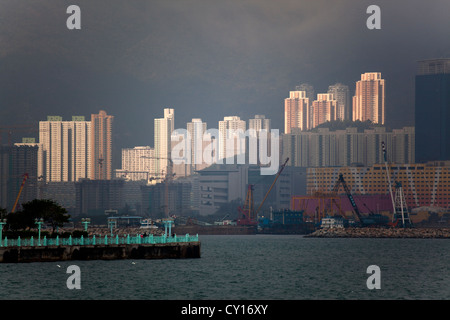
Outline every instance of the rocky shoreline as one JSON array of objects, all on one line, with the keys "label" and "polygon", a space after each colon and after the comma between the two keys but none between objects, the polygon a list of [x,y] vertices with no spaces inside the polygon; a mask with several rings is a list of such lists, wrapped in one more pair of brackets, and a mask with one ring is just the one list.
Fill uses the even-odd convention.
[{"label": "rocky shoreline", "polygon": [[450,228],[330,228],[328,229],[319,229],[310,234],[309,234],[304,237],[327,238],[422,238],[420,239],[431,238],[450,239]]}]

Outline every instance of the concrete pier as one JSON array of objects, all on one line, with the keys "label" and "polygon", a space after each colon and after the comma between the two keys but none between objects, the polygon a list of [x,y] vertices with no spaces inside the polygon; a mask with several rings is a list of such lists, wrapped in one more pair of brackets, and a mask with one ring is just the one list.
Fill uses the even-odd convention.
[{"label": "concrete pier", "polygon": [[174,243],[140,244],[78,245],[40,246],[0,247],[0,263],[44,262],[75,260],[104,260],[127,259],[172,259],[195,258],[200,258],[200,242],[174,242]]}]

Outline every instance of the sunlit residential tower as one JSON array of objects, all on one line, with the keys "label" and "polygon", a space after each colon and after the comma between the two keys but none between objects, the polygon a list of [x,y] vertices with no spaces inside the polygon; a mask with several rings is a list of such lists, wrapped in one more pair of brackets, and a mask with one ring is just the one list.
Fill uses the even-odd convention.
[{"label": "sunlit residential tower", "polygon": [[46,121],[39,121],[39,142],[42,148],[39,154],[39,175],[44,177],[46,182],[75,181],[81,178],[87,178],[91,170],[91,159],[90,155],[91,149],[91,121],[85,121],[84,116],[73,116],[71,121],[63,121],[61,116],[48,116]]},{"label": "sunlit residential tower", "polygon": [[327,121],[331,121],[336,120],[336,115],[337,103],[334,99],[333,94],[318,94],[317,99],[313,101],[311,109],[311,115],[312,121],[311,128],[314,128],[323,123]]},{"label": "sunlit residential tower", "polygon": [[[245,140],[240,139],[239,135],[239,131],[245,134],[246,128],[246,124],[245,120],[241,120],[239,116],[226,116],[223,121],[219,121],[219,141],[218,145],[219,153],[219,159],[221,159],[233,157],[239,154],[245,153]],[[227,140],[234,141],[232,149],[227,147],[226,142]]]},{"label": "sunlit residential tower", "polygon": [[369,120],[380,125],[385,123],[385,80],[381,78],[381,73],[377,72],[369,72],[361,75],[361,80],[356,82],[356,87],[355,94],[353,97],[353,121],[359,120],[363,122]]},{"label": "sunlit residential tower", "polygon": [[171,135],[174,130],[174,109],[170,108],[164,108],[164,117],[154,119],[154,145],[155,167],[155,171],[156,181],[162,181],[167,173],[169,168],[169,159],[171,159]]},{"label": "sunlit residential tower", "polygon": [[207,129],[207,123],[202,121],[202,119],[198,118],[193,118],[192,121],[187,123],[187,130],[189,133],[191,141],[191,155],[190,164],[187,169],[187,175],[191,174],[198,170],[204,169],[207,166],[203,158],[203,150],[205,149],[207,141],[203,141],[204,135]]},{"label": "sunlit residential tower", "polygon": [[307,96],[306,91],[290,91],[289,98],[285,98],[285,133],[287,134],[291,133],[291,128],[298,128],[304,131],[310,129],[310,111],[312,99],[311,101]]},{"label": "sunlit residential tower", "polygon": [[337,102],[336,118],[342,120],[352,120],[352,109],[350,97],[349,87],[341,83],[337,83],[328,87],[328,93],[333,94],[334,98]]},{"label": "sunlit residential tower", "polygon": [[[265,115],[255,115],[253,119],[249,119],[249,130],[254,130],[256,134],[257,139],[257,143],[256,154],[258,160],[260,160],[261,154],[264,150],[261,150],[261,144],[264,140],[266,143],[265,150],[266,154],[271,154],[271,119],[266,118]],[[250,145],[246,148],[249,150],[249,154],[253,150]],[[261,130],[265,130],[265,134],[263,137],[261,134]],[[252,143],[249,139],[248,143]]]},{"label": "sunlit residential tower", "polygon": [[103,109],[97,114],[91,114],[91,143],[90,147],[91,167],[90,179],[110,180],[112,177],[112,147],[113,149],[112,133],[114,116],[108,115]]},{"label": "sunlit residential tower", "polygon": [[147,180],[148,183],[152,177],[154,177],[155,168],[154,149],[148,146],[137,146],[132,148],[126,148],[122,149],[122,167],[120,170],[116,170],[116,177],[123,178],[130,181],[136,181]]},{"label": "sunlit residential tower", "polygon": [[[39,121],[39,142],[43,145],[43,150],[46,156],[44,169],[45,171],[45,179],[47,182],[54,181],[69,181],[62,178],[62,169],[64,166],[65,159],[63,157],[63,151],[64,146],[62,137],[63,135],[63,128],[62,117],[58,116],[47,116],[47,121]],[[68,160],[66,160],[66,167],[68,164]]]},{"label": "sunlit residential tower", "polygon": [[418,61],[418,73],[415,78],[415,117],[416,139],[416,161],[419,162],[450,160],[450,58],[445,59],[437,59]]}]

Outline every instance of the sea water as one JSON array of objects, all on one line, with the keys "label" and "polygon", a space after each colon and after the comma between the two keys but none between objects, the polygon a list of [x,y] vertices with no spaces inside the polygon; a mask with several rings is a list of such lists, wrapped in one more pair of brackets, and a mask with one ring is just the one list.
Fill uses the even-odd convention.
[{"label": "sea water", "polygon": [[[384,299],[450,299],[450,239],[341,239],[309,238],[299,235],[200,235],[201,247],[201,258],[197,259],[68,261],[33,263],[0,264],[0,299],[19,300],[49,299],[66,300],[80,299],[111,300],[247,300]],[[69,289],[68,280],[71,275],[67,268],[73,264],[79,267],[80,289]],[[379,289],[370,289],[367,284],[369,276],[368,266],[379,266]]]}]

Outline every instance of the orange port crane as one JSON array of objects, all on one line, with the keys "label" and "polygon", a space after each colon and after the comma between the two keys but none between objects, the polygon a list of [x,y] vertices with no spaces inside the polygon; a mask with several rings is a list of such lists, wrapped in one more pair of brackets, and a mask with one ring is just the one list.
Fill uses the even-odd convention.
[{"label": "orange port crane", "polygon": [[25,183],[27,180],[29,176],[28,173],[25,173],[23,176],[23,180],[16,199],[13,207],[11,211],[11,213],[14,213],[17,207],[18,202],[21,194],[23,190]]}]

